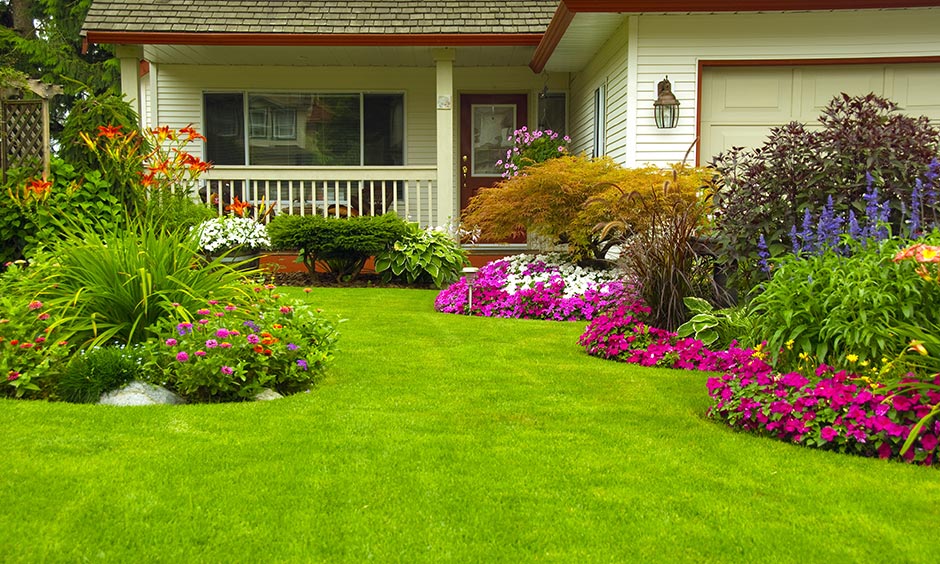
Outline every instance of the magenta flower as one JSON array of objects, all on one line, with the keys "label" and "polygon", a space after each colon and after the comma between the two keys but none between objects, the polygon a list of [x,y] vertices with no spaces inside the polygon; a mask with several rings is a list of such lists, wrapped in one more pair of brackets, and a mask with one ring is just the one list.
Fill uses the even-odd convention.
[{"label": "magenta flower", "polygon": [[180,351],[176,356],[176,360],[179,362],[184,363],[188,361],[189,359],[189,355],[184,351]]},{"label": "magenta flower", "polygon": [[220,344],[220,348],[227,349],[232,347],[232,343],[228,342],[223,342]]},{"label": "magenta flower", "polygon": [[822,429],[820,433],[823,440],[830,442],[837,438],[839,436],[839,432],[831,426],[827,426]]},{"label": "magenta flower", "polygon": [[207,316],[211,313],[209,309],[202,308],[202,309],[197,310],[197,314],[205,316]]},{"label": "magenta flower", "polygon": [[210,305],[217,305],[219,302],[216,300],[209,300],[208,303]]},{"label": "magenta flower", "polygon": [[210,339],[205,342],[205,346],[210,349],[218,347],[219,342],[214,339]]},{"label": "magenta flower", "polygon": [[247,342],[251,344],[257,344],[260,342],[260,338],[257,335],[253,334],[249,334],[246,338]]},{"label": "magenta flower", "polygon": [[205,357],[207,353],[206,352],[201,350],[197,350],[194,354],[198,357]]},{"label": "magenta flower", "polygon": [[237,310],[236,306],[232,305],[226,305],[224,308],[225,310],[230,312],[235,311]]},{"label": "magenta flower", "polygon": [[223,365],[220,370],[221,370],[221,373],[225,375],[229,375],[233,374],[233,368]]},{"label": "magenta flower", "polygon": [[216,337],[223,339],[228,338],[230,335],[230,331],[224,328],[221,328],[216,331]]},{"label": "magenta flower", "polygon": [[178,342],[175,338],[170,338],[165,341],[166,345],[171,347],[175,346],[179,343]]}]

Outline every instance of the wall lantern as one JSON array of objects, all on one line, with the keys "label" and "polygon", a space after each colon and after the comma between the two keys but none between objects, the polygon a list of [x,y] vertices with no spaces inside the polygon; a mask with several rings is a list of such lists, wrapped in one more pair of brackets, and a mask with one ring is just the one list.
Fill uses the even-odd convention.
[{"label": "wall lantern", "polygon": [[679,109],[679,102],[672,92],[671,85],[667,75],[664,80],[659,82],[657,88],[658,97],[654,103],[654,113],[656,126],[660,129],[669,129],[674,128],[678,125]]}]

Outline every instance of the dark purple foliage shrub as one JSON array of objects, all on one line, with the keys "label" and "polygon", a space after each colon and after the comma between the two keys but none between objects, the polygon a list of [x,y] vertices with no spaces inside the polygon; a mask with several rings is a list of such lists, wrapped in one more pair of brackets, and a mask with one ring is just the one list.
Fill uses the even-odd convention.
[{"label": "dark purple foliage shrub", "polygon": [[[873,183],[878,189],[881,202],[890,202],[891,209],[884,210],[895,234],[901,234],[901,202],[910,203],[919,178],[925,195],[917,200],[918,221],[923,221],[925,214],[936,214],[936,208],[930,209],[930,202],[936,203],[938,165],[931,165],[938,153],[940,134],[925,117],[913,117],[898,113],[896,104],[873,94],[853,98],[844,94],[833,99],[820,118],[822,130],[810,130],[796,122],[773,129],[767,143],[756,149],[735,148],[716,157],[711,164],[721,176],[715,195],[717,239],[723,256],[746,266],[757,260],[757,239],[762,233],[772,256],[780,255],[790,248],[791,227],[804,225],[805,211],[827,209],[832,218],[840,217],[849,222],[847,214],[851,210],[857,216],[865,211],[865,195]],[[934,199],[926,198],[930,190]]]}]

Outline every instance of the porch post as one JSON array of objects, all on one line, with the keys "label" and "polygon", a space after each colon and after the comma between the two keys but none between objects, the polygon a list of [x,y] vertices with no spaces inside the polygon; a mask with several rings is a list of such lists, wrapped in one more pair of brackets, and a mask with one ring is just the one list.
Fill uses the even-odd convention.
[{"label": "porch post", "polygon": [[142,46],[136,45],[118,45],[116,48],[116,55],[119,59],[120,63],[121,85],[121,92],[134,110],[135,110],[142,121],[140,99],[140,62],[143,57],[143,50]]},{"label": "porch post", "polygon": [[436,100],[437,150],[436,154],[437,172],[437,194],[438,200],[437,225],[443,225],[457,216],[454,178],[455,174],[454,155],[455,139],[454,135],[453,92],[453,66],[456,52],[451,48],[434,49],[433,55],[436,65]]}]

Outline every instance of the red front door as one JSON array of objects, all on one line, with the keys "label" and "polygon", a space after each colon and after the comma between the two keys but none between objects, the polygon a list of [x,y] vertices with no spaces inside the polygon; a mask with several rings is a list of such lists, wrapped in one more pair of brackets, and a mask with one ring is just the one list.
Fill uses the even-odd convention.
[{"label": "red front door", "polygon": [[[492,186],[501,179],[503,168],[495,163],[500,160],[505,161],[507,151],[512,145],[510,139],[515,131],[527,124],[527,94],[462,94],[460,106],[460,181],[461,185],[460,196],[461,211],[465,208],[470,198],[482,188]],[[514,243],[525,242],[525,237],[520,239],[509,241]]]}]

